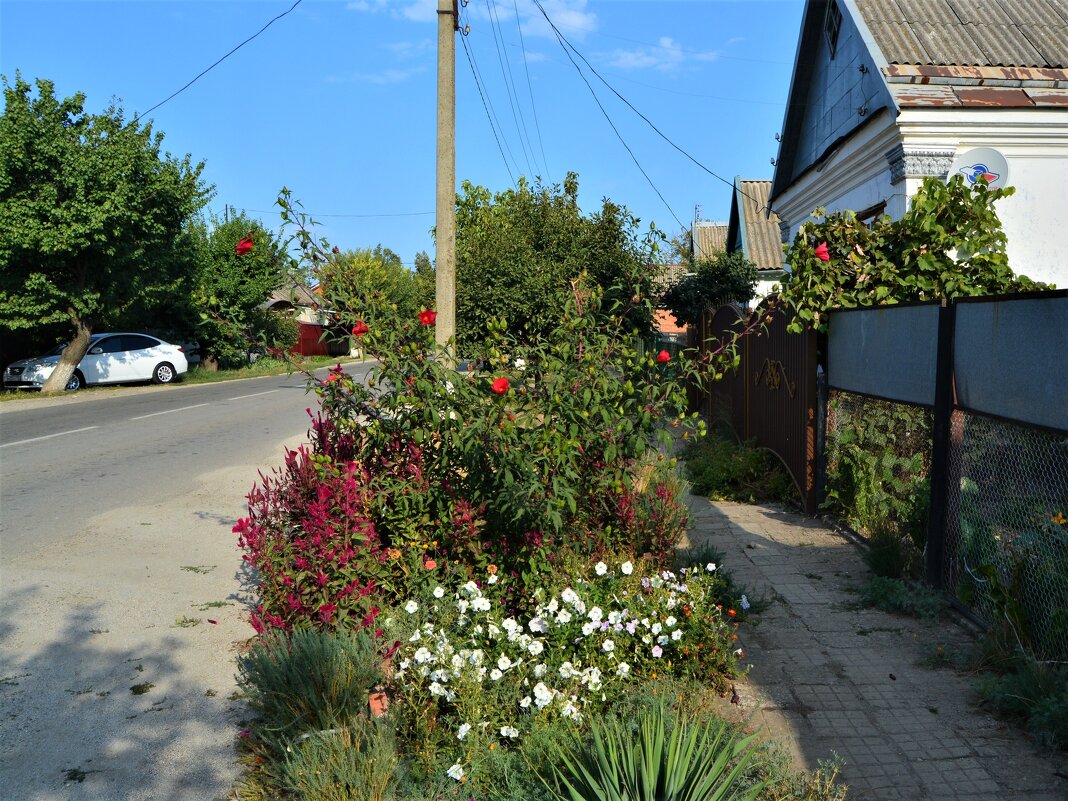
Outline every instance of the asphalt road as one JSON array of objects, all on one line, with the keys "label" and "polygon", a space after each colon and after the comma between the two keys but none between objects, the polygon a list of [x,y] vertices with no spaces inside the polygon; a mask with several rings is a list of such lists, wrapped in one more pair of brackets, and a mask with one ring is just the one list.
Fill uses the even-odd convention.
[{"label": "asphalt road", "polygon": [[[233,747],[247,709],[235,694],[236,657],[252,633],[247,614],[254,601],[254,579],[244,567],[231,526],[245,511],[244,496],[261,473],[281,463],[283,449],[304,442],[315,397],[307,394],[301,375],[203,385],[133,388],[0,403],[0,800],[11,801],[207,801],[227,796],[239,772]],[[351,365],[348,372],[363,377],[370,365]]]},{"label": "asphalt road", "polygon": [[[259,463],[266,465],[277,459],[278,442],[306,433],[310,421],[305,409],[315,406],[315,397],[307,392],[304,376],[296,374],[220,383],[169,387],[147,387],[117,395],[88,393],[72,402],[50,403],[48,399],[15,402],[21,407],[7,412],[10,401],[0,406],[0,530],[3,556],[16,556],[29,544],[48,544],[84,521],[119,505],[164,501],[190,491],[198,475],[234,464]],[[370,365],[352,365],[347,370],[356,376],[365,376]]]}]

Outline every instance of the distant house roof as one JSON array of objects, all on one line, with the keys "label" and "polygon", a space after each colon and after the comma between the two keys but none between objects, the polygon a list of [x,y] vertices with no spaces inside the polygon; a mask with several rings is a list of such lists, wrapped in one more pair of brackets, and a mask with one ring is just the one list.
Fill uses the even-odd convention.
[{"label": "distant house roof", "polygon": [[778,214],[771,213],[770,218],[767,213],[771,184],[771,180],[746,180],[735,178],[726,242],[728,252],[739,251],[760,270],[781,270],[783,266],[783,253]]},{"label": "distant house roof", "polygon": [[685,275],[690,268],[687,264],[665,264],[663,265],[654,265],[655,272],[653,276],[653,284],[656,292],[661,293],[680,281]]},{"label": "distant house roof", "polygon": [[303,284],[295,283],[286,286],[280,287],[272,292],[263,306],[267,308],[286,307],[302,307],[317,308],[323,305],[321,296],[317,296]]},{"label": "distant house roof", "polygon": [[695,261],[717,254],[725,253],[727,249],[727,225],[719,223],[704,221],[695,221],[692,228],[693,256]]},{"label": "distant house roof", "polygon": [[[806,0],[771,196],[774,201],[811,165],[798,162],[799,133],[812,102],[808,95],[817,59],[823,57],[821,44],[830,3],[853,20],[870,55],[885,92],[872,95],[866,115],[858,118],[853,131],[871,122],[884,107],[893,113],[910,108],[1068,108],[1068,0]],[[832,150],[852,132],[846,131],[826,148]]]}]

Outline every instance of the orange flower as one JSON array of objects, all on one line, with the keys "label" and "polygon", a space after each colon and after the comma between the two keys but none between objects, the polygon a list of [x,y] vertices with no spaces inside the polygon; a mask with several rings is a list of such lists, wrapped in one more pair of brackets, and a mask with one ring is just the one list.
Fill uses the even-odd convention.
[{"label": "orange flower", "polygon": [[437,565],[436,561],[432,559],[427,559],[425,563],[426,569],[431,570],[436,569]]},{"label": "orange flower", "polygon": [[727,614],[731,618],[735,617],[737,613],[734,609],[728,609]]},{"label": "orange flower", "polygon": [[498,567],[494,564],[487,565],[487,572],[491,575],[495,575],[498,571]]}]

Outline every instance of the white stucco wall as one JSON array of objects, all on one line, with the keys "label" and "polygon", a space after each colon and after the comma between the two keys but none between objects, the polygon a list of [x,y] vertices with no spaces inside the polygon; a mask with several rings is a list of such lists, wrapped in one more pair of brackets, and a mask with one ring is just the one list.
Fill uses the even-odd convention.
[{"label": "white stucco wall", "polygon": [[789,242],[817,205],[825,207],[828,212],[863,209],[886,200],[886,213],[899,218],[923,180],[919,175],[912,175],[892,184],[887,153],[900,143],[909,151],[960,153],[979,147],[994,148],[1004,155],[1009,167],[1009,182],[1016,190],[1014,195],[999,202],[997,210],[1007,237],[1007,248],[1011,269],[1036,280],[1068,288],[1068,110],[1050,109],[909,109],[895,119],[889,111],[856,133],[817,170],[809,171],[772,203],[787,229]]}]

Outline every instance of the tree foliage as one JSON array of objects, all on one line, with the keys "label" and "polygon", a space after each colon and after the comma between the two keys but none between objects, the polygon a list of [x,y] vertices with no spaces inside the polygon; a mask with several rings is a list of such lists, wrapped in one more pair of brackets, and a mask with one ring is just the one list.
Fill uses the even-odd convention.
[{"label": "tree foliage", "polygon": [[[520,180],[518,187],[494,194],[487,189],[464,181],[457,203],[457,288],[457,336],[462,352],[484,338],[491,320],[504,317],[511,332],[520,337],[542,336],[557,325],[574,280],[583,274],[595,285],[607,290],[605,309],[626,301],[630,310],[626,326],[644,333],[650,333],[652,316],[647,304],[628,304],[631,296],[648,297],[651,286],[651,271],[636,269],[646,261],[637,232],[638,220],[624,208],[606,199],[598,212],[585,216],[578,205],[578,178],[570,172],[562,185],[548,187]],[[638,285],[623,288],[620,277],[638,275]]]},{"label": "tree foliage", "polygon": [[[268,231],[261,222],[240,213],[226,221],[215,219],[207,221],[198,220],[189,227],[195,254],[195,266],[189,298],[197,320],[198,334],[205,352],[225,366],[241,364],[253,343],[287,328],[268,314],[264,305],[273,291],[283,289],[289,284],[291,260],[285,251],[279,235]],[[252,243],[252,248],[239,254],[238,246],[243,240]],[[289,331],[288,339],[294,339]]]},{"label": "tree foliage", "polygon": [[372,248],[341,251],[329,254],[324,261],[317,263],[316,275],[324,295],[329,296],[344,307],[350,307],[355,303],[366,303],[369,297],[376,293],[388,303],[395,305],[402,316],[413,317],[421,308],[425,308],[423,294],[417,273],[408,270],[403,264],[400,256],[390,249],[379,244]]},{"label": "tree foliage", "polygon": [[61,322],[71,325],[75,337],[44,389],[61,389],[86,350],[94,326],[120,317],[137,303],[152,307],[170,299],[189,269],[188,249],[181,246],[182,225],[208,201],[211,190],[200,181],[203,164],[193,165],[188,155],[178,160],[162,150],[163,134],[135,119],[126,123],[122,109],[113,103],[101,114],[86,113],[83,93],[59,100],[50,81],[36,80],[36,98],[30,84],[17,75],[12,85],[4,78],[5,111],[0,119],[0,324],[13,330]]},{"label": "tree foliage", "polygon": [[784,280],[783,298],[798,311],[790,330],[799,331],[807,325],[824,331],[828,312],[833,309],[1043,289],[1047,286],[1012,273],[1005,250],[1006,238],[993,204],[1014,193],[1014,188],[991,188],[982,181],[969,188],[962,176],[955,176],[947,183],[928,177],[913,198],[909,210],[897,221],[885,215],[867,227],[850,211],[825,216],[823,208],[813,211],[818,220],[803,223],[785,257],[791,269]]},{"label": "tree foliage", "polygon": [[718,254],[698,260],[692,272],[667,290],[662,299],[663,305],[672,312],[681,325],[697,325],[705,311],[731,302],[745,304],[752,299],[757,278],[757,268],[739,252]]}]

